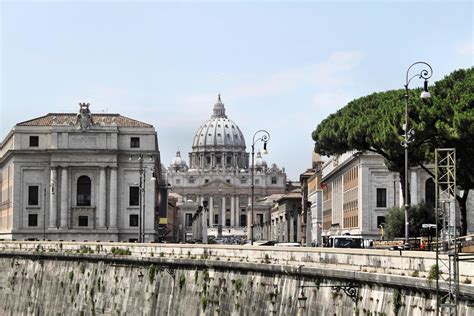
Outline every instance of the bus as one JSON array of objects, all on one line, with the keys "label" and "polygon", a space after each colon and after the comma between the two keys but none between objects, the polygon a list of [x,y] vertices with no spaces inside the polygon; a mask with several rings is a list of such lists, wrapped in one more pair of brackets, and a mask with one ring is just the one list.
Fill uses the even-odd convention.
[{"label": "bus", "polygon": [[365,248],[370,245],[366,245],[367,242],[360,236],[341,235],[339,236],[330,236],[328,240],[327,247],[334,248]]}]

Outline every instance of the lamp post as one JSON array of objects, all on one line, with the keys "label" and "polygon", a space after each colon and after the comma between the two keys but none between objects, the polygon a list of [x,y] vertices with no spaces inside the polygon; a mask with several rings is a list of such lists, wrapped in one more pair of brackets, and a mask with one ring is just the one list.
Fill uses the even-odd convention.
[{"label": "lamp post", "polygon": [[[266,150],[267,143],[270,138],[270,134],[265,130],[259,130],[253,134],[251,158],[252,158],[251,173],[251,211],[250,218],[251,222],[250,231],[250,235],[251,245],[253,245],[254,235],[253,236],[254,230],[253,232],[254,226],[254,153],[255,145],[258,141],[262,141],[264,145],[262,153],[265,154],[267,153],[267,148]],[[256,140],[256,135],[260,134],[258,138]]]},{"label": "lamp post", "polygon": [[[139,169],[138,167],[139,175],[139,204],[138,229],[139,227],[138,236],[138,242],[141,243],[145,241],[145,199],[146,169],[143,165],[144,160],[144,156],[141,152],[137,156],[137,160],[139,164]],[[149,162],[153,162],[154,160],[152,155],[149,155]],[[155,173],[153,172],[151,180],[154,181],[156,180]],[[133,159],[133,155],[130,155],[129,160],[132,161]]]},{"label": "lamp post", "polygon": [[[428,80],[432,75],[432,67],[428,63],[420,61],[422,62],[416,62],[409,66],[406,72],[405,95],[404,94],[405,102],[405,114],[404,135],[404,139],[401,145],[404,147],[405,159],[405,170],[404,189],[405,195],[404,199],[405,221],[405,243],[408,243],[409,233],[408,211],[410,204],[408,196],[408,178],[409,174],[408,155],[408,148],[409,144],[412,140],[414,132],[413,129],[408,130],[408,98],[409,100],[408,87],[410,82],[414,78],[424,79],[424,87],[423,91],[420,96],[422,100],[428,100],[431,96],[428,90]],[[419,73],[415,74],[410,77],[410,71],[413,66],[421,65],[423,68]]]},{"label": "lamp post", "polygon": [[208,243],[208,218],[207,220],[208,214],[208,208],[207,210],[208,205],[208,201],[206,200],[205,200],[201,203],[203,204],[202,221],[202,241],[205,245],[206,244]]}]

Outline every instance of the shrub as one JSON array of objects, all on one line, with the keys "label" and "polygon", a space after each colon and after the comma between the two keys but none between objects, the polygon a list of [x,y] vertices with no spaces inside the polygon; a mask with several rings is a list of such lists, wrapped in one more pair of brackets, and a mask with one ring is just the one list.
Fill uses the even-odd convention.
[{"label": "shrub", "polygon": [[181,274],[179,278],[179,286],[180,290],[181,290],[185,283],[186,279],[184,274]]},{"label": "shrub", "polygon": [[154,264],[152,264],[149,268],[148,272],[149,278],[150,283],[153,283],[154,281],[156,270],[156,268]]},{"label": "shrub", "polygon": [[427,279],[431,281],[432,280],[437,279],[440,273],[439,269],[437,265],[432,265],[428,274]]}]

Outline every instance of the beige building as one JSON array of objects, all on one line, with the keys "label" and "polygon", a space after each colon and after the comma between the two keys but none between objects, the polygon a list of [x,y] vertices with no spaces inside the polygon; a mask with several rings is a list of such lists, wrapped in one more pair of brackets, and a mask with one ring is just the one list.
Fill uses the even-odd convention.
[{"label": "beige building", "polygon": [[[178,194],[182,197],[178,202],[178,226],[182,227],[181,236],[189,235],[191,219],[198,206],[202,204],[204,200],[208,201],[208,212],[207,217],[209,225],[208,234],[215,236],[220,232],[231,235],[245,235],[249,232],[246,227],[250,225],[249,216],[249,206],[251,202],[251,167],[254,172],[254,197],[256,201],[273,194],[284,193],[286,185],[286,172],[274,164],[269,167],[257,149],[255,155],[253,167],[247,153],[244,136],[238,125],[229,118],[219,95],[218,99],[213,108],[212,116],[201,125],[192,139],[192,150],[189,154],[189,166],[178,151],[168,169],[167,180],[173,192]],[[254,215],[254,223],[263,223],[270,220],[269,212],[255,208]]]},{"label": "beige building", "polygon": [[161,177],[160,158],[156,131],[152,125],[116,114],[90,113],[89,104],[81,103],[79,113],[53,113],[16,124],[0,145],[0,239],[100,240],[129,241],[138,239],[139,227],[144,227],[142,234],[147,241],[157,240],[160,211],[166,213],[166,196]]}]

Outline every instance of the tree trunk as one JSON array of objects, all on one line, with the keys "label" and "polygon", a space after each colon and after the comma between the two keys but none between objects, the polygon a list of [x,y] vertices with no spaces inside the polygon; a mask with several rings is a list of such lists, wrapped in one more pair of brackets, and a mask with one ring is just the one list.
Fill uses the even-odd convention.
[{"label": "tree trunk", "polygon": [[460,210],[460,235],[463,236],[467,235],[467,199],[469,191],[470,190],[464,190],[463,195],[461,196],[457,195],[456,198],[459,204]]}]

